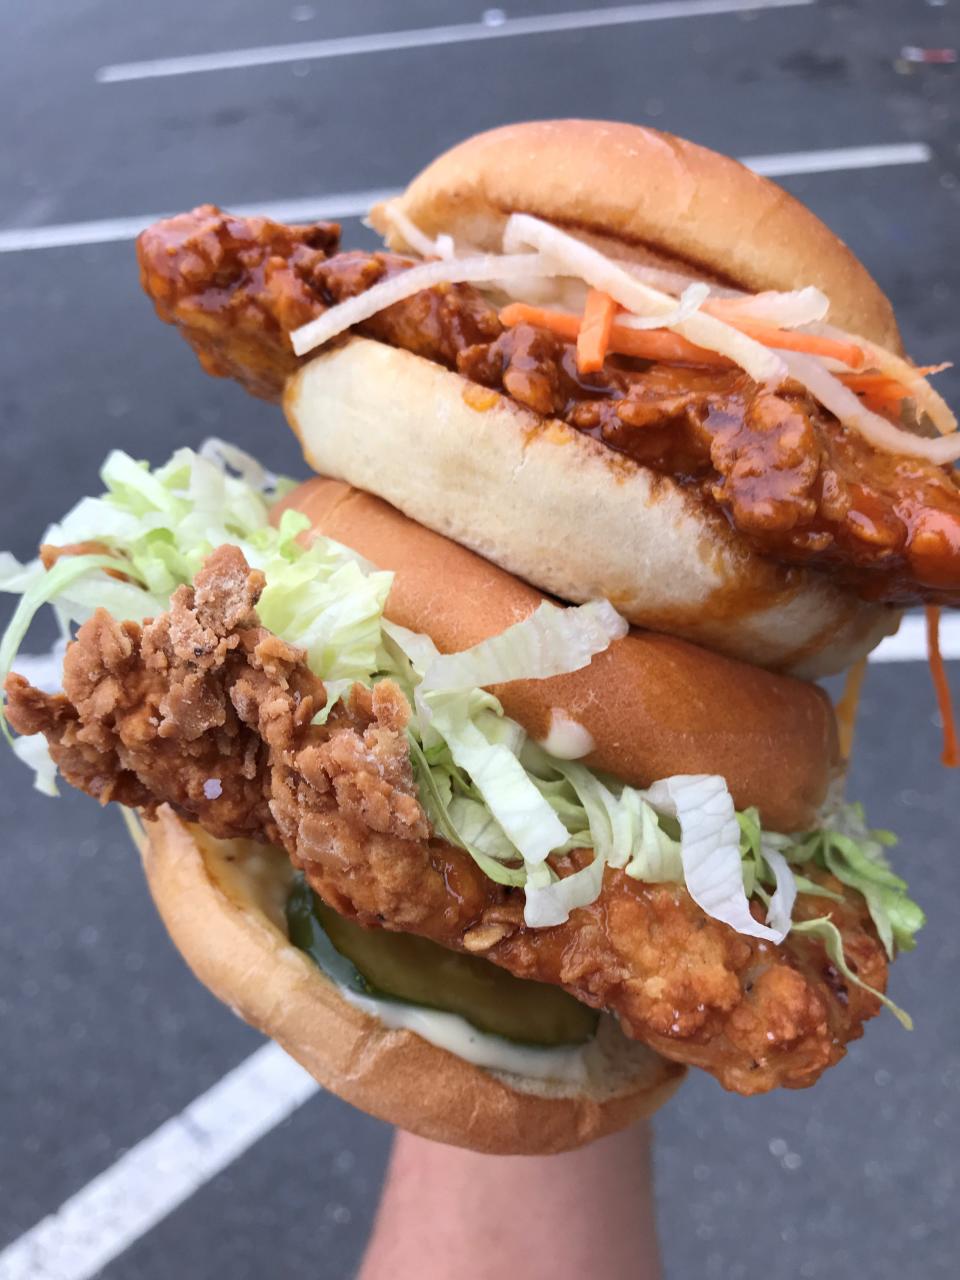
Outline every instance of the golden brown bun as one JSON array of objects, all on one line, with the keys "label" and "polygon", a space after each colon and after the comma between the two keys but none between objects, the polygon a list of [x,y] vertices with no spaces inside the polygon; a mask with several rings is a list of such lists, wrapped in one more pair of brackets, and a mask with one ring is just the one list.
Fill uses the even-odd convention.
[{"label": "golden brown bun", "polygon": [[[470,138],[434,160],[399,197],[399,208],[430,236],[445,232],[480,248],[499,249],[504,221],[513,212],[526,212],[560,225],[587,230],[653,253],[659,258],[749,291],[817,286],[831,298],[830,322],[899,352],[901,340],[890,302],[851,250],[810,211],[781,188],[728,157],[658,130],[629,124],[573,119],[512,124]],[[388,226],[379,206],[371,216],[382,233]],[[386,236],[391,247],[403,247],[402,237],[392,229]]]},{"label": "golden brown bun", "polygon": [[597,1077],[579,1088],[528,1081],[478,1068],[406,1030],[388,1030],[376,1018],[348,1003],[312,960],[288,942],[282,911],[293,869],[283,853],[244,841],[218,841],[183,823],[165,806],[138,841],[151,893],[170,936],[199,980],[246,1021],[274,1039],[324,1087],[372,1115],[427,1138],[493,1154],[546,1154],[573,1149],[649,1115],[667,1100],[684,1076],[683,1068],[659,1058],[651,1049],[627,1040],[609,1019],[603,1022],[611,1044],[598,1059]]},{"label": "golden brown bun", "polygon": [[[546,737],[554,708],[588,730],[596,746],[583,760],[639,787],[673,774],[716,773],[725,777],[739,808],[757,804],[767,824],[775,830],[796,831],[811,824],[828,784],[837,756],[835,718],[829,701],[818,687],[755,668],[670,637],[632,631],[578,672],[545,680],[517,681],[494,689],[506,709],[536,740]],[[541,593],[456,543],[435,534],[369,494],[330,479],[317,478],[303,484],[283,501],[310,517],[315,530],[336,539],[396,575],[386,606],[387,617],[403,626],[429,634],[443,652],[465,649],[529,615],[544,598]]]},{"label": "golden brown bun", "polygon": [[632,624],[682,637],[746,661],[808,677],[834,673],[850,665],[897,627],[898,611],[866,603],[834,586],[827,574],[782,567],[752,552],[720,513],[674,481],[640,465],[561,422],[543,418],[433,362],[374,341],[356,337],[308,362],[287,384],[283,407],[312,468],[386,499],[412,519],[469,548],[544,591],[573,603],[608,598]]},{"label": "golden brown bun", "polygon": [[[864,603],[815,571],[784,568],[754,552],[719,512],[685,488],[561,423],[547,421],[439,366],[403,351],[355,338],[311,361],[288,382],[284,409],[313,469],[374,493],[422,524],[470,548],[541,589],[571,602],[608,597],[633,624],[685,638],[746,661],[810,678],[836,673],[862,657],[899,624],[896,609]],[[677,267],[752,290],[818,285],[830,296],[832,321],[899,351],[900,340],[889,302],[849,249],[795,199],[735,161],[677,138],[637,126],[572,120],[514,125],[471,138],[430,164],[395,202],[427,234],[451,233],[463,244],[496,250],[508,215],[525,211],[589,235],[608,252]],[[380,206],[371,217],[393,248],[405,245]]]}]

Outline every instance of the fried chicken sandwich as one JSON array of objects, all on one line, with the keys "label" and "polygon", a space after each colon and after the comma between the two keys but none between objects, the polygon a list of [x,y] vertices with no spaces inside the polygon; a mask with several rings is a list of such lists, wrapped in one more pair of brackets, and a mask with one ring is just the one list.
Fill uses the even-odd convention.
[{"label": "fried chicken sandwich", "polygon": [[[0,563],[0,586],[22,596],[0,652],[15,748],[50,791],[56,776],[127,813],[166,927],[201,981],[348,1101],[426,1136],[494,1152],[549,1152],[577,1146],[655,1109],[694,1065],[742,1095],[811,1085],[885,1003],[889,960],[911,946],[924,917],[887,861],[888,836],[842,798],[852,696],[840,723],[814,678],[861,665],[909,604],[956,605],[960,599],[960,434],[924,370],[905,359],[889,302],[850,251],[798,202],[733,161],[668,135],[632,126],[560,120],[495,130],[440,156],[397,198],[371,211],[387,251],[342,251],[334,224],[292,227],[203,207],[153,225],[137,243],[142,281],[161,318],[179,327],[207,369],[282,405],[317,477],[297,487],[222,441],[179,452],[157,469],[114,451],[103,466],[104,495],[85,499],[47,533],[35,564]],[[61,680],[48,691],[11,672],[34,611],[49,602],[66,640]]]}]

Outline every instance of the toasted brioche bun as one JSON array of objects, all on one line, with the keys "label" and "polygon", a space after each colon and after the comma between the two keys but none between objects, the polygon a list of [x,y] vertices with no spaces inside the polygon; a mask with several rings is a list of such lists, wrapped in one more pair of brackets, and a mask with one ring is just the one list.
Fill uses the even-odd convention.
[{"label": "toasted brioche bun", "polygon": [[[899,353],[902,344],[890,302],[859,260],[811,211],[777,185],[730,158],[670,134],[630,124],[570,119],[515,124],[473,136],[432,161],[398,198],[399,209],[431,237],[443,232],[481,249],[499,250],[505,221],[512,212],[525,212],[559,225],[605,237],[617,253],[629,248],[679,270],[754,292],[766,289],[788,290],[809,285],[820,287],[831,300],[830,322]],[[394,249],[407,247],[377,205],[370,219]]]},{"label": "toasted brioche bun", "polygon": [[[583,761],[639,787],[673,774],[716,773],[725,777],[739,808],[757,805],[770,829],[796,831],[812,824],[837,762],[836,722],[829,700],[817,686],[749,666],[671,637],[633,631],[577,672],[549,679],[511,682],[494,689],[506,709],[535,739],[544,740],[557,720],[586,728],[594,745]],[[396,575],[385,607],[388,619],[429,635],[441,650],[454,653],[498,633],[533,612],[544,598],[540,592],[453,541],[437,535],[380,500],[335,480],[317,477],[286,496],[280,507],[293,507],[308,516],[315,530],[339,541]]]},{"label": "toasted brioche bun", "polygon": [[[417,521],[464,544],[545,591],[574,602],[606,596],[636,625],[675,634],[757,664],[812,677],[838,672],[862,656],[898,625],[897,611],[864,603],[833,586],[827,575],[781,568],[753,552],[720,513],[686,489],[560,423],[549,422],[414,355],[356,339],[315,359],[291,380],[285,402],[288,417],[315,469],[381,496]],[[734,160],[656,130],[594,121],[564,120],[511,125],[469,139],[431,163],[394,203],[428,235],[452,234],[460,244],[496,251],[509,214],[523,211],[587,235],[605,252],[678,269],[752,291],[817,285],[831,298],[831,321],[899,352],[900,338],[889,301],[849,249],[800,202]],[[409,248],[381,205],[370,216],[392,248]]]},{"label": "toasted brioche bun", "polygon": [[633,625],[672,634],[758,665],[809,677],[835,673],[864,655],[899,624],[898,611],[865,603],[834,586],[826,574],[782,567],[753,553],[721,514],[674,481],[632,461],[560,421],[546,419],[421,357],[364,338],[353,338],[310,361],[287,382],[284,409],[311,468],[381,497],[411,518],[470,549],[544,591],[570,602],[608,598]]},{"label": "toasted brioche bun", "polygon": [[375,1017],[349,1003],[312,960],[288,942],[283,908],[293,871],[284,853],[246,841],[218,841],[183,823],[165,805],[137,839],[151,894],[172,939],[199,980],[248,1023],[272,1037],[325,1088],[372,1115],[430,1139],[493,1154],[548,1154],[575,1148],[651,1114],[672,1095],[685,1071],[622,1035],[611,1020],[602,1020],[603,1038],[588,1085],[576,1087],[493,1072],[475,1066],[405,1030],[389,1030]]}]

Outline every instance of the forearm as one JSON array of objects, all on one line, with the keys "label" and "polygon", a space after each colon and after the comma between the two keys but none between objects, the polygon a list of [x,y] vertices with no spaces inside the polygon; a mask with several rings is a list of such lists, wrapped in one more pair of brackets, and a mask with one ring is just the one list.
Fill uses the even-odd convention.
[{"label": "forearm", "polygon": [[503,1276],[522,1275],[525,1280],[578,1280],[585,1276],[602,1276],[607,1280],[659,1280],[660,1270],[654,1218],[648,1125],[642,1124],[566,1155],[541,1157],[492,1157],[431,1143],[402,1132],[397,1134],[378,1214],[358,1280],[503,1280]]}]

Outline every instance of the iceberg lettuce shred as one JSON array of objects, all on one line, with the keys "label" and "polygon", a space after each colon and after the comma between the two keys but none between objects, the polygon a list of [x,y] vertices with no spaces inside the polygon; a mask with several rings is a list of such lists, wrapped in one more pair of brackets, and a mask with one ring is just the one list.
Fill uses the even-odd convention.
[{"label": "iceberg lettuce shred", "polygon": [[[328,699],[319,722],[355,681],[397,680],[411,704],[410,751],[421,801],[437,834],[467,851],[492,880],[525,890],[525,922],[532,927],[555,925],[597,898],[608,865],[644,883],[681,882],[706,913],[749,935],[778,943],[792,930],[818,934],[846,980],[864,985],[843,959],[840,934],[827,916],[797,924],[791,917],[797,892],[835,901],[840,897],[824,880],[830,878],[862,894],[889,955],[911,948],[925,917],[887,861],[890,833],[869,829],[859,806],[841,807],[812,832],[789,835],[764,831],[755,810],[737,811],[723,778],[705,775],[671,777],[638,791],[577,761],[556,759],[509,718],[489,688],[520,679],[546,678],[579,669],[627,632],[627,624],[606,601],[563,609],[545,602],[530,617],[461,653],[441,654],[429,638],[383,619],[393,575],[376,569],[351,550],[323,536],[301,542],[310,521],[292,510],[271,524],[271,508],[291,486],[234,446],[211,440],[198,453],[183,448],[156,470],[115,450],[102,466],[103,495],[83,499],[43,537],[54,545],[96,543],[95,553],[60,558],[50,570],[0,554],[0,589],[21,597],[0,646],[0,681],[11,671],[37,610],[52,605],[64,639],[100,605],[123,619],[141,620],[165,610],[176,587],[192,582],[205,557],[222,543],[236,544],[267,581],[258,608],[263,625],[304,650],[311,669],[326,682]],[[21,738],[14,749],[35,770],[38,788],[55,795],[55,770],[45,749]],[[560,876],[553,855],[589,850],[589,860]]]}]

